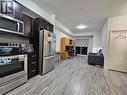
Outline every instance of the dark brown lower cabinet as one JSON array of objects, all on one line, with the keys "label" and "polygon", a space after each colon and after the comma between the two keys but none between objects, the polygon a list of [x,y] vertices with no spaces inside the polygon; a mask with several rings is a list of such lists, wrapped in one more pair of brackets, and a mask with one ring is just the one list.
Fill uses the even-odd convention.
[{"label": "dark brown lower cabinet", "polygon": [[38,73],[38,69],[37,58],[36,54],[28,54],[28,79],[29,79],[37,75]]}]

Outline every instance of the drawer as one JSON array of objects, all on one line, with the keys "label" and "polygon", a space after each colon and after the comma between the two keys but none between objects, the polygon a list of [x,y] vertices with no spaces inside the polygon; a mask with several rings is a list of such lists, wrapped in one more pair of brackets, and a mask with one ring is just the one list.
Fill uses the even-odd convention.
[{"label": "drawer", "polygon": [[33,60],[37,60],[37,55],[33,54],[34,55],[29,55],[28,58],[29,61]]},{"label": "drawer", "polygon": [[29,79],[37,75],[39,73],[35,70],[32,70],[28,75],[28,79]]},{"label": "drawer", "polygon": [[28,58],[28,79],[29,79],[37,75],[38,74],[38,70],[37,57],[35,54],[30,54]]},{"label": "drawer", "polygon": [[29,65],[37,65],[37,61],[35,60],[30,62],[29,61]]},{"label": "drawer", "polygon": [[28,71],[30,71],[36,69],[37,69],[37,65],[31,65],[28,67]]},{"label": "drawer", "polygon": [[37,73],[37,71],[38,70],[34,69],[29,72],[31,73]]}]

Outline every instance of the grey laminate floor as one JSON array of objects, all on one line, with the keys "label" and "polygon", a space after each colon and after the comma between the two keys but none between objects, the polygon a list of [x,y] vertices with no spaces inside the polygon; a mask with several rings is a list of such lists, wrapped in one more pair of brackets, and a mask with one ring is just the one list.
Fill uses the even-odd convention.
[{"label": "grey laminate floor", "polygon": [[73,59],[63,62],[58,66],[57,66],[55,70],[44,76],[39,76],[35,77],[32,79],[27,83],[11,92],[6,95],[127,95],[127,74],[120,73],[112,71],[106,71],[100,68],[92,66],[87,65],[85,57],[77,57]]}]

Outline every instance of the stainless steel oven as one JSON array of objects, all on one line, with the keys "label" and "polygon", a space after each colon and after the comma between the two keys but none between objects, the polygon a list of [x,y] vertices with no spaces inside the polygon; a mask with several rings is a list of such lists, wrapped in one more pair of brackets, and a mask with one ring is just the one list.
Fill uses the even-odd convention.
[{"label": "stainless steel oven", "polygon": [[21,46],[17,43],[0,43],[0,95],[5,93],[17,87],[18,86],[19,86],[27,81],[27,54],[20,54],[20,50],[19,46]]},{"label": "stainless steel oven", "polygon": [[16,55],[20,54],[20,44],[16,43],[0,43],[0,56],[12,55]]},{"label": "stainless steel oven", "polygon": [[21,34],[23,35],[24,33],[24,22],[17,19],[11,17],[4,14],[0,14],[0,31],[12,33]]},{"label": "stainless steel oven", "polygon": [[27,81],[27,55],[15,55],[13,56],[4,56],[0,57],[0,95],[6,93],[11,90],[19,86]]},{"label": "stainless steel oven", "polygon": [[24,70],[24,58],[20,56],[16,56],[18,55],[14,56],[8,56],[0,57],[0,78],[13,74]]}]

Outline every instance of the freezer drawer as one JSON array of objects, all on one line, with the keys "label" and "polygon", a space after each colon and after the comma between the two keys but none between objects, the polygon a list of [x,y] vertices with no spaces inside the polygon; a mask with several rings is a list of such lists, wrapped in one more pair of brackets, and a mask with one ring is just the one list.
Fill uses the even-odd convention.
[{"label": "freezer drawer", "polygon": [[49,57],[44,57],[43,60],[43,74],[45,74],[49,72],[55,68],[54,65],[54,58],[56,57],[52,56],[47,56]]}]

